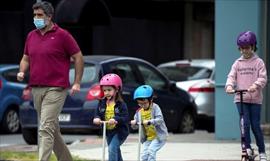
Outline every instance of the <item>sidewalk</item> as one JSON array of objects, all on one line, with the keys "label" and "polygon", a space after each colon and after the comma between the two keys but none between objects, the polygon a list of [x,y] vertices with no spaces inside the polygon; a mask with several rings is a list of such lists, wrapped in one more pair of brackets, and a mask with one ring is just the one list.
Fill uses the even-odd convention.
[{"label": "sidewalk", "polygon": [[[203,131],[197,131],[193,134],[180,134],[176,135],[170,134],[168,141],[162,149],[158,153],[157,157],[157,161],[180,161],[211,160],[236,161],[240,160],[241,147],[240,146],[240,141],[234,140],[215,140],[214,135]],[[89,159],[97,160],[101,160],[102,152],[102,137],[97,137],[95,138],[90,138],[73,144],[69,146],[70,149],[73,155],[76,155],[82,158]],[[135,161],[137,157],[137,145],[138,147],[137,138],[137,134],[131,134],[126,141],[121,147],[122,154],[125,161]],[[266,147],[266,152],[268,152],[268,159],[270,159],[269,153],[270,149],[270,139],[268,135],[265,139]],[[253,145],[257,154],[257,146]],[[108,155],[107,152],[107,147],[106,150],[106,160]],[[255,159],[258,160],[258,157]]]}]

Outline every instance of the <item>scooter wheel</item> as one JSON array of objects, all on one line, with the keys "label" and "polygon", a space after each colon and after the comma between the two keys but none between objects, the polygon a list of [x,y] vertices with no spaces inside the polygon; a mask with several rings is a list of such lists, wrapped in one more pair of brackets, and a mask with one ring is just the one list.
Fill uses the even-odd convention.
[{"label": "scooter wheel", "polygon": [[247,158],[243,156],[242,158],[241,156],[241,161],[248,161],[248,159]]}]

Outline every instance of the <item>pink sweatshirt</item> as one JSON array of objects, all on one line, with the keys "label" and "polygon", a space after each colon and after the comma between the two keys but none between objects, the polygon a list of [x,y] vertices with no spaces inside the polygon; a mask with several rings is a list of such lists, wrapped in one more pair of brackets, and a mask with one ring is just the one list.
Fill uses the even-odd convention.
[{"label": "pink sweatshirt", "polygon": [[[227,86],[231,86],[235,89],[247,89],[253,84],[257,86],[257,90],[254,92],[248,92],[243,95],[243,101],[247,103],[263,104],[262,103],[263,97],[262,93],[262,89],[263,89],[267,82],[267,73],[265,65],[262,59],[260,58],[255,54],[249,59],[244,59],[243,56],[242,56],[234,62],[228,76],[225,88],[226,90]],[[240,102],[240,98],[238,94],[234,96],[234,102]]]}]

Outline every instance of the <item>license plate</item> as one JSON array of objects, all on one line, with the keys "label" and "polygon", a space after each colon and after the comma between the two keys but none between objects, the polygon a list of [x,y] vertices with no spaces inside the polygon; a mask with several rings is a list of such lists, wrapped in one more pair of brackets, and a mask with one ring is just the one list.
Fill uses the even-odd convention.
[{"label": "license plate", "polygon": [[60,114],[58,118],[60,122],[69,122],[71,119],[70,114]]}]

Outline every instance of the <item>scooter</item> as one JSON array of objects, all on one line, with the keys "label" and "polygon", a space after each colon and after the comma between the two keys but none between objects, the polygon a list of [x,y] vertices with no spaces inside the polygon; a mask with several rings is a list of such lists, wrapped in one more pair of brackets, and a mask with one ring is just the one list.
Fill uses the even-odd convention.
[{"label": "scooter", "polygon": [[138,138],[137,142],[138,140],[137,151],[137,161],[139,161],[142,159],[140,158],[141,152],[141,142],[142,128],[143,124],[141,120],[141,115],[139,111],[138,114],[138,120],[140,121],[136,122],[136,124],[138,127]]},{"label": "scooter", "polygon": [[103,137],[102,144],[102,161],[105,161],[105,156],[106,142],[106,124],[109,122],[107,121],[102,121],[103,127],[103,135],[102,139]]},{"label": "scooter", "polygon": [[142,124],[140,111],[138,115],[139,119],[138,117],[139,121],[138,123],[137,123],[139,127],[138,130],[138,150],[137,157],[137,161],[140,161],[141,145],[141,141],[142,129]]},{"label": "scooter", "polygon": [[[141,141],[142,129],[143,123],[141,121],[141,116],[139,113],[139,122],[137,124],[139,128],[138,129],[138,146],[137,161],[138,161],[142,160],[140,159],[141,147]],[[102,161],[105,161],[105,157],[106,141],[106,124],[109,122],[107,121],[102,121],[103,127],[103,134],[102,139],[103,137],[102,144]]]},{"label": "scooter", "polygon": [[243,103],[243,94],[246,92],[248,92],[248,90],[235,90],[236,95],[237,94],[240,94],[240,124],[241,140],[241,149],[242,147],[241,161],[255,161],[255,157],[258,155],[255,155],[254,150],[255,149],[251,149],[251,152],[247,152],[247,149],[245,145],[246,140],[245,135],[244,123],[245,119],[244,121]]},{"label": "scooter", "polygon": [[108,123],[108,121],[101,121],[101,122],[103,126],[103,134],[102,139],[103,137],[102,144],[102,160],[100,161],[105,161],[105,157],[106,143],[106,126]]}]

